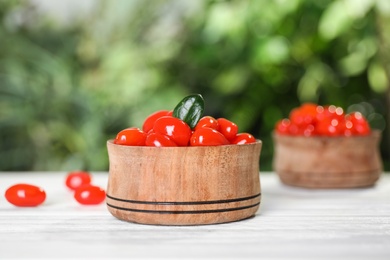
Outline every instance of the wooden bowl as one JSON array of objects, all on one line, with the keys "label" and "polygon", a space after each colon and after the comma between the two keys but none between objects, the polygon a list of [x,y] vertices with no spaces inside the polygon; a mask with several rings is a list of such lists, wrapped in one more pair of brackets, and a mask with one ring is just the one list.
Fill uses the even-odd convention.
[{"label": "wooden bowl", "polygon": [[382,171],[382,164],[379,151],[379,144],[381,136],[380,131],[373,131],[370,135],[366,136],[340,137],[307,137],[289,136],[273,134],[274,144],[274,154],[273,167],[283,183],[289,185],[310,188],[351,188],[372,186],[379,178]]},{"label": "wooden bowl", "polygon": [[130,146],[116,145],[110,139],[107,144],[109,159],[109,175],[106,200],[108,209],[112,215],[122,220],[145,224],[168,225],[194,225],[230,222],[248,218],[254,215],[259,208],[261,197],[259,170],[259,160],[262,144],[259,140],[255,143],[242,145],[233,145],[198,147],[160,147]]}]

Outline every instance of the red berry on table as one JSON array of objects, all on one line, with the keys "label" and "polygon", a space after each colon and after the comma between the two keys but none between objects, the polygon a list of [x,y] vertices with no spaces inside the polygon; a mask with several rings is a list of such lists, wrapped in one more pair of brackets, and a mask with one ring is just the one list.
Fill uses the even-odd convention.
[{"label": "red berry on table", "polygon": [[238,132],[238,126],[234,123],[231,121],[224,118],[219,118],[217,119],[218,125],[218,131],[224,135],[229,141],[233,139],[236,135]]},{"label": "red berry on table", "polygon": [[92,183],[91,182],[91,178],[92,180],[90,173],[85,171],[75,171],[71,172],[67,175],[65,183],[67,187],[71,189],[71,190],[75,190],[81,186]]},{"label": "red berry on table", "polygon": [[128,128],[123,130],[118,133],[114,141],[115,144],[133,146],[144,146],[146,140],[147,134],[138,128],[134,127],[130,128]]},{"label": "red berry on table", "polygon": [[190,145],[193,146],[213,146],[224,145],[229,144],[229,142],[224,135],[216,130],[211,128],[204,127],[196,130],[194,132],[191,137],[190,141]]},{"label": "red berry on table", "polygon": [[145,120],[142,127],[143,132],[147,133],[152,129],[154,124],[157,119],[163,116],[172,115],[172,111],[164,110],[159,110],[149,115]]},{"label": "red berry on table", "polygon": [[105,191],[101,188],[97,186],[91,185],[84,185],[75,190],[74,197],[77,202],[83,205],[96,205],[102,203],[105,199],[105,195],[106,197]]},{"label": "red berry on table", "polygon": [[153,131],[156,133],[168,136],[171,140],[179,146],[187,146],[189,142],[191,135],[192,132],[190,127],[182,120],[178,118],[170,116],[163,116],[156,120],[156,121],[153,127]]},{"label": "red berry on table", "polygon": [[34,207],[39,205],[43,203],[44,202],[46,198],[46,194],[44,190],[37,186],[32,185],[28,184],[17,184],[8,188],[5,193],[5,197],[7,201],[16,206],[21,207]]},{"label": "red berry on table", "polygon": [[177,144],[171,140],[168,136],[157,133],[151,133],[147,136],[145,144],[146,146],[165,147],[173,147],[177,146]]},{"label": "red berry on table", "polygon": [[239,145],[244,144],[248,144],[256,142],[256,140],[251,134],[247,133],[238,133],[235,138],[231,141],[231,144],[237,144]]}]

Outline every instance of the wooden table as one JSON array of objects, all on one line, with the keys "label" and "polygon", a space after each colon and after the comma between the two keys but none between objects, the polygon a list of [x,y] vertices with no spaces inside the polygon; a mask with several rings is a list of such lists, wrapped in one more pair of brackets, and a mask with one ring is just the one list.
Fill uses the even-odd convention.
[{"label": "wooden table", "polygon": [[[176,259],[191,258],[220,258],[305,259],[390,259],[390,174],[384,174],[375,187],[363,189],[335,190],[310,190],[290,187],[282,185],[274,173],[261,173],[262,203],[259,211],[255,217],[242,221],[225,224],[201,226],[154,226],[129,223],[118,220],[109,213],[104,204],[96,206],[81,206],[73,199],[72,194],[64,185],[65,172],[32,172],[14,173],[0,172],[0,259],[23,258],[34,259],[73,258],[111,259],[124,258],[140,259],[161,258]],[[41,186],[47,192],[47,199],[43,205],[35,208],[18,208],[8,203],[4,197],[5,190],[10,186],[20,182],[30,183]],[[107,172],[95,172],[93,182],[98,185],[105,187],[107,182]]]}]

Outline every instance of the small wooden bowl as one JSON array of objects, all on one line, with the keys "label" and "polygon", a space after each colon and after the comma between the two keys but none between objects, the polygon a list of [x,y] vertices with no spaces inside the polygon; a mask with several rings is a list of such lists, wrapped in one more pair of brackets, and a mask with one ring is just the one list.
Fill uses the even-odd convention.
[{"label": "small wooden bowl", "polygon": [[380,131],[373,131],[370,135],[366,136],[340,137],[307,137],[289,136],[273,134],[274,144],[274,154],[273,167],[283,183],[289,185],[310,188],[348,188],[365,187],[374,185],[379,178],[382,171],[382,163],[379,151],[379,143],[381,136]]},{"label": "small wooden bowl", "polygon": [[106,200],[108,209],[112,215],[122,220],[145,224],[168,225],[194,225],[230,222],[248,218],[254,215],[259,208],[261,197],[259,170],[259,160],[262,144],[261,140],[251,144],[198,147],[160,147],[130,146],[116,145],[110,139],[107,144],[109,159],[109,175]]}]

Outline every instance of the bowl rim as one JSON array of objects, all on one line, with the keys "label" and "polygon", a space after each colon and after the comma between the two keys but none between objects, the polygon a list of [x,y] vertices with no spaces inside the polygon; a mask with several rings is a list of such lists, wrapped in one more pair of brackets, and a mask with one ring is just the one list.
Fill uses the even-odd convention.
[{"label": "bowl rim", "polygon": [[143,149],[159,148],[160,149],[181,149],[185,148],[196,149],[204,149],[211,148],[216,149],[219,147],[225,147],[223,148],[232,147],[245,147],[257,145],[262,145],[262,140],[256,138],[256,142],[247,144],[229,144],[225,145],[205,146],[175,146],[165,147],[145,146],[133,146],[116,144],[114,143],[114,139],[108,139],[106,143],[114,146],[121,147],[125,147]]}]

